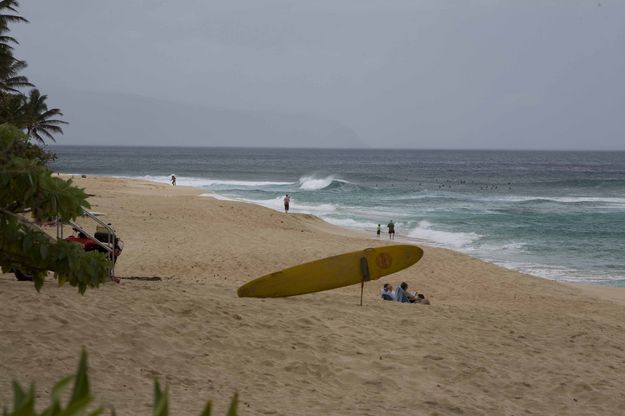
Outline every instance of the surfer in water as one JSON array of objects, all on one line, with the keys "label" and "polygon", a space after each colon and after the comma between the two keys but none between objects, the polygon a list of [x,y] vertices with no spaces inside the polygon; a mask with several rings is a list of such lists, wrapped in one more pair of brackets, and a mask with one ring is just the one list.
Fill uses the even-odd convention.
[{"label": "surfer in water", "polygon": [[290,198],[288,194],[286,194],[284,198],[284,205],[285,213],[288,213],[290,205]]},{"label": "surfer in water", "polygon": [[392,219],[388,224],[387,227],[388,227],[389,239],[394,240],[395,232],[395,225]]}]

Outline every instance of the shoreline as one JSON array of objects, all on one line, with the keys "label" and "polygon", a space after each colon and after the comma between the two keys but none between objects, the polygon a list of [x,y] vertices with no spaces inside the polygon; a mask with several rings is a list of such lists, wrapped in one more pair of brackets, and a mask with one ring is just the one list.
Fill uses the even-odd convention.
[{"label": "shoreline", "polygon": [[[621,289],[625,292],[625,287],[617,285],[612,285],[606,281],[602,281],[597,283],[553,278],[530,273],[500,263],[490,259],[485,259],[453,248],[447,247],[442,244],[422,239],[403,236],[399,235],[396,240],[389,240],[384,238],[385,234],[383,231],[381,238],[371,237],[371,233],[375,232],[374,227],[370,231],[352,227],[348,227],[330,222],[314,214],[303,212],[297,212],[290,215],[299,214],[312,216],[328,224],[328,225],[344,231],[348,236],[350,232],[359,237],[381,242],[397,241],[397,243],[404,243],[416,245],[423,245],[432,248],[443,249],[487,263],[517,273],[563,284],[583,287],[585,286]],[[227,197],[207,190],[203,188],[189,185],[177,185],[177,187],[193,189],[195,191],[204,191],[196,196],[207,198],[211,198],[220,201],[227,201],[240,203],[268,209],[278,213],[283,211],[249,200],[244,200]],[[92,177],[137,181],[144,181],[148,183],[171,186],[167,180],[160,181],[141,178],[137,177],[117,176],[90,174]],[[80,177],[81,174],[58,173],[60,176],[68,178]]]},{"label": "shoreline", "polygon": [[[155,282],[125,279],[119,284],[107,283],[80,296],[73,287],[59,287],[49,279],[38,294],[29,282],[17,282],[13,275],[0,274],[0,405],[10,402],[11,381],[35,382],[46,404],[46,389],[75,368],[81,347],[88,349],[93,391],[98,404],[114,404],[118,414],[149,414],[155,377],[171,389],[171,414],[197,414],[207,398],[213,400],[216,414],[224,413],[234,392],[240,393],[240,415],[275,414],[407,415],[418,409],[422,414],[517,415],[530,409],[537,414],[586,415],[614,415],[625,411],[625,370],[624,291],[610,288],[610,299],[579,287],[522,274],[446,249],[423,246],[425,256],[414,266],[364,285],[364,306],[359,307],[360,285],[289,298],[238,298],[236,288],[256,277],[303,262],[383,244],[305,214],[285,214],[248,203],[199,198],[200,190],[145,181],[91,176],[73,181],[90,194],[91,208],[113,224],[126,244],[116,266],[119,277],[158,276],[163,280]],[[431,306],[385,302],[378,298],[381,284],[403,282],[431,299]]]}]

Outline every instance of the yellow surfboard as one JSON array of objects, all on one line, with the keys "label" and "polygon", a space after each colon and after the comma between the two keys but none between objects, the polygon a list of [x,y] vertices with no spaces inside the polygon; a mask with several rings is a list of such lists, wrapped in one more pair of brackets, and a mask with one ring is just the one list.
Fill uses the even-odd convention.
[{"label": "yellow surfboard", "polygon": [[305,263],[260,277],[245,284],[238,289],[238,297],[284,297],[317,292],[355,284],[379,278],[402,270],[418,262],[423,257],[423,249],[413,245],[394,245],[374,248],[343,254]]}]

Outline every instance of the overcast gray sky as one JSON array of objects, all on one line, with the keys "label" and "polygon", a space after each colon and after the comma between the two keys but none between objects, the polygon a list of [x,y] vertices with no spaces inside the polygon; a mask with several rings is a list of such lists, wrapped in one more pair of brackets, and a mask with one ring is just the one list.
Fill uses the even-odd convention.
[{"label": "overcast gray sky", "polygon": [[[114,100],[117,93],[153,98],[173,105],[184,104],[237,111],[292,115],[322,119],[341,126],[331,131],[353,131],[363,146],[429,148],[625,149],[625,0],[448,0],[223,0],[105,0],[23,0],[21,11],[31,24],[12,26],[20,44],[15,54],[29,62],[28,76],[48,95],[50,104],[62,108],[71,124],[59,143],[102,143],[104,135],[88,135],[79,126],[90,106],[73,104],[68,96],[77,93],[105,93]],[[221,143],[219,131],[209,141],[200,131],[188,131],[182,145],[215,145],[232,144],[285,145],[269,136]],[[150,144],[151,130],[147,126],[122,142]],[[303,146],[316,144],[309,134],[290,145]]]}]

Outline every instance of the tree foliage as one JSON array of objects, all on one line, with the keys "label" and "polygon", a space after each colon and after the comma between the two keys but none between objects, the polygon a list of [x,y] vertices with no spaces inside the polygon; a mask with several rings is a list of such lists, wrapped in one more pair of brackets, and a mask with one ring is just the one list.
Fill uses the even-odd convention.
[{"label": "tree foliage", "polygon": [[19,270],[33,275],[36,289],[40,289],[49,270],[54,272],[59,284],[67,283],[78,288],[82,294],[89,287],[97,287],[108,278],[111,265],[104,254],[96,252],[84,252],[79,245],[51,237],[40,229],[36,224],[58,217],[60,221],[65,222],[72,220],[81,215],[84,209],[89,207],[84,190],[74,187],[71,182],[52,176],[52,172],[39,161],[16,156],[16,149],[23,145],[26,139],[23,133],[14,127],[3,125],[0,128],[0,266],[4,272]]},{"label": "tree foliage", "polygon": [[27,135],[32,138],[43,144],[45,137],[55,142],[53,134],[62,134],[63,131],[60,125],[68,123],[59,119],[53,117],[60,117],[64,114],[57,108],[48,109],[46,101],[48,95],[41,95],[38,89],[32,89],[27,98],[23,100],[21,110],[18,114],[22,119],[23,126],[26,130]]},{"label": "tree foliage", "polygon": [[62,124],[68,124],[64,121],[59,119],[63,114],[59,108],[48,108],[46,95],[40,93],[39,89],[33,88],[28,94],[22,93],[24,88],[35,87],[22,73],[28,64],[14,56],[14,45],[19,44],[15,38],[9,35],[10,30],[9,23],[28,23],[26,19],[16,13],[20,3],[16,0],[0,0],[0,124],[9,123],[21,129],[32,139],[42,144],[44,143],[44,138],[54,141],[54,134],[63,134]]},{"label": "tree foliage", "polygon": [[[87,357],[87,352],[83,349],[76,374],[70,375],[61,379],[53,387],[50,394],[51,404],[40,412],[36,412],[36,391],[33,383],[28,390],[22,388],[17,382],[13,382],[13,410],[8,410],[5,405],[2,416],[92,416],[101,415],[105,409],[101,407],[91,410],[93,399],[91,392],[88,374]],[[154,389],[153,416],[169,416],[169,402],[168,387],[162,390],[159,383],[155,380]],[[226,416],[236,416],[237,410],[238,398],[235,393]],[[73,386],[71,394],[65,406],[62,402],[63,393],[72,382]],[[208,400],[200,416],[211,416],[212,403]],[[111,414],[115,414],[113,409]]]},{"label": "tree foliage", "polygon": [[21,88],[33,86],[22,73],[27,63],[14,57],[13,50],[18,41],[9,35],[9,24],[28,22],[16,12],[19,5],[18,0],[0,0],[0,268],[5,272],[23,273],[32,276],[37,290],[41,288],[48,271],[53,271],[60,285],[67,282],[83,293],[87,287],[96,287],[108,277],[111,265],[103,254],[96,252],[87,253],[78,245],[51,237],[36,225],[54,217],[65,223],[83,214],[83,209],[89,207],[84,191],[61,179],[53,176],[45,164],[56,156],[32,143],[29,138],[43,144],[45,138],[54,140],[53,134],[62,134],[61,125],[67,123],[57,118],[63,115],[58,108],[49,109],[46,102],[47,97],[34,88],[26,96]]}]

